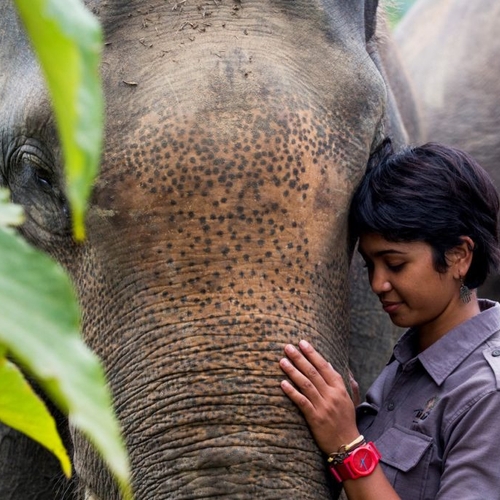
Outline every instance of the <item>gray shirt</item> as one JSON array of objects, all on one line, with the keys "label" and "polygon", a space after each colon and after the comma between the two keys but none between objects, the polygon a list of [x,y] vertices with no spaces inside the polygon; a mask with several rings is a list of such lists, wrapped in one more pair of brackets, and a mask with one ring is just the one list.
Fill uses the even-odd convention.
[{"label": "gray shirt", "polygon": [[367,393],[366,402],[358,407],[357,412],[359,431],[369,440],[374,441],[382,455],[381,464],[389,481],[403,500],[463,500],[474,499],[487,500],[500,499],[500,304],[480,299],[481,313],[456,327],[424,351],[418,354],[416,332],[411,329],[406,332],[395,346],[392,358]]}]

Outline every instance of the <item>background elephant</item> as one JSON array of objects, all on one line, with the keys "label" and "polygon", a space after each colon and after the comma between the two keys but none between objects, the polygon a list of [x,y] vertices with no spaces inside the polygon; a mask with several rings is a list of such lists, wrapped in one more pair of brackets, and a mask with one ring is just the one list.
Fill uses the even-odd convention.
[{"label": "background elephant", "polygon": [[[500,133],[500,41],[498,34],[500,27],[500,3],[495,0],[421,0],[416,2],[397,28],[395,37],[408,70],[420,108],[425,139],[457,146],[471,153],[491,175],[497,187],[500,188]],[[500,276],[495,276],[481,288],[480,295],[500,300]]]},{"label": "background elephant", "polygon": [[[29,240],[59,260],[72,275],[82,308],[82,330],[88,344],[103,360],[132,463],[135,493],[138,500],[213,498],[314,499],[336,497],[323,461],[300,414],[281,392],[279,362],[284,344],[306,337],[344,374],[348,365],[349,315],[348,274],[352,251],[346,229],[347,207],[371,152],[388,133],[398,146],[408,139],[402,118],[407,109],[395,106],[405,80],[398,77],[393,90],[387,81],[393,69],[385,67],[375,31],[376,0],[301,1],[148,1],[88,1],[88,5],[102,20],[106,43],[102,67],[107,103],[105,148],[87,219],[88,240],[80,246],[72,240],[61,169],[61,153],[42,77],[8,0],[0,1],[0,183],[10,188],[14,202],[24,204],[28,217],[21,231]],[[86,441],[73,431],[74,463],[78,479],[77,498],[112,500],[118,498],[115,487]],[[2,498],[16,498],[7,491]]]}]

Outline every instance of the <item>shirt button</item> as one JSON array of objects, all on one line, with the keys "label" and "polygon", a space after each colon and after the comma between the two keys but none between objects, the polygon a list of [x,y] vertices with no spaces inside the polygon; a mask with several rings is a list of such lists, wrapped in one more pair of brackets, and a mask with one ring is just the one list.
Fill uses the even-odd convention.
[{"label": "shirt button", "polygon": [[387,410],[389,411],[393,411],[395,406],[393,402],[389,402],[387,405]]},{"label": "shirt button", "polygon": [[500,356],[500,349],[496,349],[492,351],[492,355],[493,357],[497,357]]}]

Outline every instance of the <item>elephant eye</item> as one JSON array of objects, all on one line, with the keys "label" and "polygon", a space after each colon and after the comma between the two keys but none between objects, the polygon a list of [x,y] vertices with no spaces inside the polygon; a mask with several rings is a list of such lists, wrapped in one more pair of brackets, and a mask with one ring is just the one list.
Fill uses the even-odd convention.
[{"label": "elephant eye", "polygon": [[53,189],[53,183],[52,176],[48,170],[44,167],[42,163],[36,156],[32,154],[27,153],[23,155],[22,160],[24,167],[30,171],[28,175],[32,175],[35,182],[40,188],[46,191],[49,191]]},{"label": "elephant eye", "polygon": [[26,222],[22,228],[23,232],[28,233],[33,242],[41,244],[54,236],[66,236],[70,230],[70,213],[67,201],[63,191],[62,184],[49,154],[44,151],[44,147],[33,140],[28,140],[14,151],[9,161],[7,175],[7,183],[12,195],[13,201],[24,206],[27,218]]},{"label": "elephant eye", "polygon": [[35,177],[36,181],[40,184],[41,187],[46,188],[52,188],[52,184],[47,174],[37,171],[35,173]]}]

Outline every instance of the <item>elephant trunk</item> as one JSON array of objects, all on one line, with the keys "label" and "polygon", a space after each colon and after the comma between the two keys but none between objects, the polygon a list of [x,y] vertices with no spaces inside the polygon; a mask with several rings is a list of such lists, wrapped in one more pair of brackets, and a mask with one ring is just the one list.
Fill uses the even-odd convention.
[{"label": "elephant trunk", "polygon": [[[270,499],[303,498],[333,497],[325,475],[324,461],[300,412],[280,390],[283,375],[278,364],[286,342],[297,343],[302,337],[310,340],[343,372],[347,364],[347,315],[339,312],[342,320],[334,321],[332,289],[324,286],[325,281],[330,282],[333,269],[321,263],[312,279],[285,288],[287,276],[274,275],[275,289],[259,292],[256,277],[235,280],[231,266],[219,266],[221,282],[234,284],[208,291],[205,285],[191,283],[191,294],[183,294],[173,281],[163,283],[154,272],[172,277],[157,264],[151,267],[151,276],[157,277],[154,285],[142,275],[121,277],[122,292],[108,273],[109,286],[116,294],[103,294],[111,301],[85,308],[92,311],[107,310],[107,329],[95,329],[95,315],[84,315],[84,328],[89,343],[104,360],[113,392],[116,410],[123,428],[135,476],[134,485],[137,499],[162,498],[168,499],[253,498],[257,495]],[[96,497],[109,499],[109,477],[95,474],[95,468],[88,465],[97,459],[77,435],[77,471]],[[121,297],[122,307],[116,306],[117,296]],[[340,290],[347,288],[336,277]],[[86,465],[78,472],[78,462]],[[336,306],[346,307],[336,299]],[[181,281],[191,279],[185,274]]]}]

